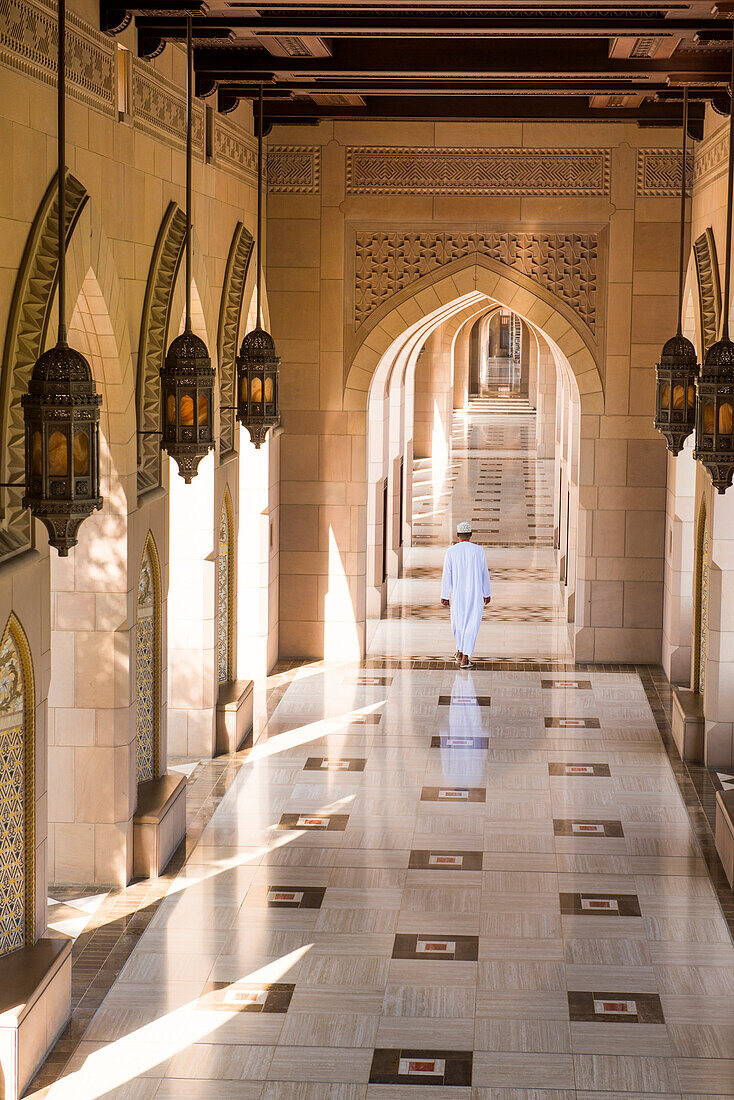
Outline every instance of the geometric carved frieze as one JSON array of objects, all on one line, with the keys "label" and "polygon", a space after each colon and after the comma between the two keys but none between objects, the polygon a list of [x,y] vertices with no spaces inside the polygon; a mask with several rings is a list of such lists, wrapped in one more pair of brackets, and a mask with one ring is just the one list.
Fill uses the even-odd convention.
[{"label": "geometric carved frieze", "polygon": [[429,194],[521,196],[604,196],[610,193],[610,149],[449,148],[399,147],[348,147],[346,153],[346,194]]},{"label": "geometric carved frieze", "polygon": [[[134,60],[132,70],[132,97],[134,124],[136,128],[181,147],[185,146],[186,122],[186,93],[177,85],[163,77],[146,63]],[[204,142],[204,108],[194,100],[192,126],[193,147],[195,155],[201,156]]]},{"label": "geometric carved frieze", "polygon": [[165,356],[174,284],[184,250],[186,227],[185,215],[175,202],[170,202],[159,231],[150,265],[142,316],[138,356],[137,395],[138,421],[139,434],[138,439],[138,495],[142,494],[159,485],[161,472],[160,438],[157,434],[160,430],[160,372]]},{"label": "geometric carved frieze", "polygon": [[[21,506],[25,465],[25,432],[21,398],[27,391],[33,365],[45,347],[51,312],[57,286],[58,254],[58,209],[56,176],[54,176],[40,205],[29,234],[24,255],[18,273],[7,326],[3,355],[0,436],[3,482],[18,483],[18,487],[0,489],[3,506],[0,522],[0,562],[32,546],[32,527],[30,513]],[[66,198],[66,241],[67,245],[88,198],[86,191],[79,181],[67,173]]]},{"label": "geometric carved frieze", "polygon": [[[636,192],[638,196],[664,196],[675,197],[680,196],[682,163],[682,150],[664,147],[663,149],[637,149],[637,183]],[[687,187],[691,185],[693,177],[693,169],[689,159]]]},{"label": "geometric carved frieze", "polygon": [[480,231],[471,233],[422,231],[376,230],[356,232],[354,319],[355,328],[361,325],[374,309],[416,280],[450,263],[475,254],[485,256],[524,274],[568,304],[592,332],[596,327],[598,239],[595,233],[510,232]]},{"label": "geometric carved frieze", "polygon": [[727,171],[726,167],[728,148],[728,127],[722,126],[720,130],[696,145],[693,168],[693,178],[695,186],[701,186]]},{"label": "geometric carved frieze", "polygon": [[257,177],[257,166],[256,157],[257,147],[255,141],[241,129],[233,126],[220,115],[214,115],[214,150],[212,160],[217,167],[228,167],[237,174],[243,175],[254,183]]},{"label": "geometric carved frieze", "polygon": [[320,191],[321,149],[317,146],[294,146],[268,145],[267,150],[267,188],[270,193],[291,193],[316,194]]},{"label": "geometric carved frieze", "polygon": [[240,221],[236,227],[231,244],[226,268],[221,300],[218,331],[218,362],[220,394],[220,455],[224,456],[235,449],[236,362],[237,345],[246,277],[253,246],[253,237]]},{"label": "geometric carved frieze", "polygon": [[699,297],[699,317],[704,351],[704,355],[717,339],[721,309],[721,297],[718,265],[715,241],[712,229],[708,227],[696,240],[693,247],[696,266]]},{"label": "geometric carved frieze", "polygon": [[[32,76],[50,85],[56,85],[58,8],[54,0],[0,0],[0,61],[28,76]],[[73,12],[67,11],[66,59],[68,92],[70,96],[111,116],[116,115],[116,44],[105,35],[97,31]]]}]

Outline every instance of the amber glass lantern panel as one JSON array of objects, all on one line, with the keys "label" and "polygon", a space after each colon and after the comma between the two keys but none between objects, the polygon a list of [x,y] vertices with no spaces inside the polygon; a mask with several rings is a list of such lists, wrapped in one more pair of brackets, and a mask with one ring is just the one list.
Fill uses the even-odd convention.
[{"label": "amber glass lantern panel", "polygon": [[713,434],[715,429],[715,418],[714,407],[712,403],[707,403],[704,408],[703,419],[703,429],[705,434]]},{"label": "amber glass lantern panel", "polygon": [[67,476],[68,472],[68,443],[67,436],[58,430],[51,433],[49,440],[48,457],[48,472],[50,476],[61,477]]},{"label": "amber glass lantern panel", "polygon": [[185,393],[181,396],[180,403],[180,425],[188,427],[194,425],[194,399],[193,394]]},{"label": "amber glass lantern panel", "polygon": [[32,435],[32,441],[31,445],[32,459],[31,466],[32,474],[38,476],[42,476],[43,466],[43,454],[42,435],[40,430],[35,430]]},{"label": "amber glass lantern panel", "polygon": [[267,404],[273,402],[274,388],[273,378],[271,376],[267,376],[264,381],[264,399]]},{"label": "amber glass lantern panel", "polygon": [[732,432],[733,421],[732,408],[732,404],[728,403],[722,403],[719,408],[718,425],[718,431],[719,435],[731,436]]},{"label": "amber glass lantern panel", "polygon": [[254,403],[262,403],[263,383],[261,377],[257,376],[253,376],[251,379],[250,388],[250,400]]},{"label": "amber glass lantern panel", "polygon": [[673,388],[673,410],[683,410],[685,399],[685,392],[682,384],[676,384]]},{"label": "amber glass lantern panel", "polygon": [[660,407],[663,409],[669,409],[670,405],[670,387],[667,383],[662,386],[661,392]]},{"label": "amber glass lantern panel", "polygon": [[167,401],[167,421],[169,425],[175,425],[176,419],[176,400],[174,394],[169,394]]},{"label": "amber glass lantern panel", "polygon": [[73,467],[75,476],[86,476],[89,472],[89,463],[90,453],[89,438],[86,432],[80,431],[75,432],[73,450]]},{"label": "amber glass lantern panel", "polygon": [[692,384],[688,384],[688,409],[691,410],[695,407],[695,386]]}]

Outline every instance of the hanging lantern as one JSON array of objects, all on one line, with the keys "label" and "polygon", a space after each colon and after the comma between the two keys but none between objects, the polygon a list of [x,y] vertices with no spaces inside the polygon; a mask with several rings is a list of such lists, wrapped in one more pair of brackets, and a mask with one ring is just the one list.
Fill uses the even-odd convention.
[{"label": "hanging lantern", "polygon": [[690,341],[680,333],[667,341],[663,348],[656,371],[657,385],[655,427],[666,439],[669,451],[674,455],[679,455],[685,441],[695,428],[695,386],[699,371],[695,348]]},{"label": "hanging lantern", "polygon": [[65,60],[66,29],[65,0],[59,0],[57,109],[58,113],[58,295],[59,318],[57,344],[38,358],[32,370],[28,392],[21,399],[25,428],[25,492],[22,503],[47,529],[50,543],[63,558],[77,542],[77,532],[82,522],[103,503],[100,493],[100,416],[101,396],[96,393],[91,367],[83,355],[68,345],[66,335],[66,293],[65,260],[66,249],[65,82],[66,71]]},{"label": "hanging lantern", "polygon": [[732,421],[734,406],[734,344],[729,337],[729,318],[731,275],[732,193],[734,182],[734,48],[732,54],[732,73],[730,87],[730,114],[728,159],[725,279],[722,306],[722,329],[720,339],[708,349],[696,386],[696,409],[694,458],[701,462],[710,475],[714,486],[721,495],[730,487],[734,478],[734,429]]},{"label": "hanging lantern", "polygon": [[191,329],[191,276],[192,132],[193,58],[191,16],[187,18],[187,118],[186,141],[186,215],[185,264],[186,298],[184,332],[172,341],[160,372],[162,415],[161,447],[177,463],[179,474],[188,485],[196,475],[200,462],[214,446],[213,409],[215,374],[206,345]]},{"label": "hanging lantern", "polygon": [[695,348],[691,341],[682,335],[682,315],[684,268],[685,210],[687,167],[688,89],[683,92],[683,137],[680,212],[678,311],[678,333],[665,343],[656,370],[656,406],[655,427],[665,437],[669,451],[675,456],[679,454],[685,441],[695,428],[695,386],[699,371]]},{"label": "hanging lantern", "polygon": [[705,359],[697,384],[696,415],[696,442],[693,457],[702,463],[711,476],[713,484],[719,493],[724,493],[734,480],[734,437],[732,420],[734,407],[734,345],[727,335],[710,347]]},{"label": "hanging lantern", "polygon": [[262,326],[261,295],[262,241],[263,147],[263,90],[261,84],[259,94],[258,147],[257,271],[256,280],[256,327],[247,334],[242,341],[236,361],[237,373],[237,419],[249,431],[252,442],[257,449],[262,445],[270,428],[276,427],[280,422],[278,396],[278,376],[280,360],[277,355],[273,338]]},{"label": "hanging lantern", "polygon": [[255,448],[259,448],[264,441],[269,429],[278,425],[280,421],[278,410],[278,372],[280,363],[272,336],[262,328],[255,328],[244,337],[236,360],[238,384],[237,418],[248,430]]},{"label": "hanging lantern", "polygon": [[177,462],[179,473],[187,485],[196,476],[200,462],[214,445],[212,412],[215,380],[215,374],[205,343],[195,334],[189,329],[172,341],[160,372],[161,386],[161,400],[163,409],[162,448]]},{"label": "hanging lantern", "polygon": [[99,428],[101,397],[96,393],[90,365],[82,355],[64,343],[59,343],[45,353],[34,364],[28,393],[21,398],[25,423],[25,493],[22,504],[47,527],[50,542],[64,558],[77,541],[77,533],[82,521],[103,504],[99,491]]}]

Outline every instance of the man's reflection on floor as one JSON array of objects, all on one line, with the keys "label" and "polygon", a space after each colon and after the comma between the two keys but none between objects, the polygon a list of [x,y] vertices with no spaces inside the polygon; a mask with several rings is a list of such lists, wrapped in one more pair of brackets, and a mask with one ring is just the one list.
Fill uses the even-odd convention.
[{"label": "man's reflection on floor", "polygon": [[[451,701],[440,728],[441,762],[445,778],[453,786],[462,787],[483,786],[487,755],[486,742],[487,735],[483,727],[482,710],[477,700],[477,691],[470,671],[456,672],[451,692]],[[447,708],[439,708],[445,712]]]}]

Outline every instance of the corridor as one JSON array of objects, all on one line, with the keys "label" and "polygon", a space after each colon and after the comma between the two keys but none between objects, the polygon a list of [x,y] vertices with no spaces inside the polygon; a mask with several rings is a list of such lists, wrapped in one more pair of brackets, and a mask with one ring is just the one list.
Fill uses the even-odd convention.
[{"label": "corridor", "polygon": [[[577,1100],[734,1097],[734,948],[642,681],[634,670],[570,670],[565,614],[553,570],[551,467],[535,458],[533,412],[480,404],[455,417],[451,463],[441,474],[418,462],[414,492],[415,544],[363,666],[285,665],[277,675],[252,748],[55,1084],[39,1095],[92,1100],[399,1100],[426,1095],[438,1100]],[[441,557],[458,519],[471,518],[488,554],[494,597],[480,635],[476,669],[456,671],[447,613],[439,605]]]}]

